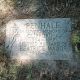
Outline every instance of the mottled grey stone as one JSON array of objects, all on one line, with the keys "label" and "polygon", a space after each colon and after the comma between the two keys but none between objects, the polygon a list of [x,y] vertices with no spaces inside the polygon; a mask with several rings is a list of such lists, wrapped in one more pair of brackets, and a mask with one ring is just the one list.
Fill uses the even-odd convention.
[{"label": "mottled grey stone", "polygon": [[45,59],[50,60],[67,60],[72,59],[72,48],[70,39],[71,37],[71,22],[70,18],[56,18],[54,19],[21,19],[10,21],[6,26],[6,41],[5,46],[9,52],[11,57],[11,58],[16,59],[21,57],[22,56],[23,58],[30,59],[37,59],[41,60]]}]

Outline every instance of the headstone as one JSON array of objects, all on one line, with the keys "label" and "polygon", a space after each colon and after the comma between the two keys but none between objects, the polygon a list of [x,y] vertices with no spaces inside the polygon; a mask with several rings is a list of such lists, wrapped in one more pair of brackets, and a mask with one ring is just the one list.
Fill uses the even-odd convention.
[{"label": "headstone", "polygon": [[34,60],[32,59],[45,60],[43,59],[52,60],[67,60],[72,59],[72,48],[70,39],[71,37],[71,22],[70,18],[57,18],[53,19],[23,19],[13,20],[7,23],[6,28],[6,37],[5,46],[12,59],[16,59],[21,57],[23,60],[23,58],[25,59],[29,59]]}]

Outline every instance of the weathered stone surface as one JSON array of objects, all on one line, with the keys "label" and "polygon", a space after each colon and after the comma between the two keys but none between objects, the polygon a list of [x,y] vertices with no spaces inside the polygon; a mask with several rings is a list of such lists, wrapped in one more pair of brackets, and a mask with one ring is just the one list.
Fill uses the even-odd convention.
[{"label": "weathered stone surface", "polygon": [[58,60],[68,60],[72,58],[72,49],[70,41],[71,33],[71,22],[69,18],[57,18],[55,19],[23,19],[10,21],[6,26],[6,44],[5,44],[12,58],[16,59],[20,58],[29,59],[40,59],[41,61],[41,59]]}]

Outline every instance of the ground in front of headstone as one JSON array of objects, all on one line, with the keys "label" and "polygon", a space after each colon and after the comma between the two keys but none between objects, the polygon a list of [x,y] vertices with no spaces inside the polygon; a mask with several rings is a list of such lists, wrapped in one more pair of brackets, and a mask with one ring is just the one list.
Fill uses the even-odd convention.
[{"label": "ground in front of headstone", "polygon": [[[30,63],[23,65],[24,64],[19,65],[14,62],[16,61],[11,61],[7,63],[9,64],[7,64],[2,65],[1,63],[0,69],[1,67],[0,76],[0,80],[79,80],[80,78],[80,68],[77,67],[77,65],[73,66],[72,66],[67,62],[69,61],[62,61],[60,60],[56,61],[52,61],[46,60],[48,61],[42,60],[36,60],[38,61],[33,61]],[[55,64],[56,62],[56,66]]]}]

